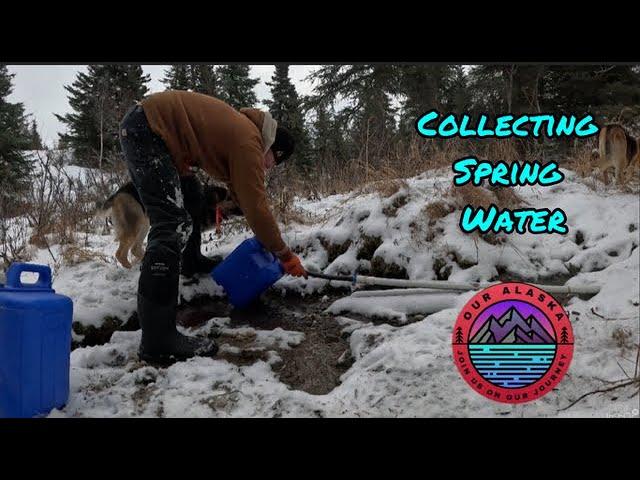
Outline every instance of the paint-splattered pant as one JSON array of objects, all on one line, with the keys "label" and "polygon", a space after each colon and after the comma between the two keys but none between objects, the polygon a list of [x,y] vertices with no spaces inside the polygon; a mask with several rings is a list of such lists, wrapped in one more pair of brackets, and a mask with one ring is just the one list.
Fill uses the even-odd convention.
[{"label": "paint-splattered pant", "polygon": [[169,152],[163,140],[150,129],[142,106],[136,104],[125,116],[120,125],[120,142],[132,181],[135,185],[150,221],[150,227],[145,255],[141,267],[141,275],[139,285],[139,294],[157,301],[168,301],[177,297],[180,258],[192,231],[192,219],[185,208],[180,179]]}]

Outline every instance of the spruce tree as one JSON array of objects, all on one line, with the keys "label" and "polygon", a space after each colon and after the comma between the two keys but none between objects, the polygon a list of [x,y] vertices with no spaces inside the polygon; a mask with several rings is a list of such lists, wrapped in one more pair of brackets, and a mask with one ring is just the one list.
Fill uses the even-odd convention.
[{"label": "spruce tree", "polygon": [[338,99],[345,100],[348,104],[336,115],[336,120],[342,127],[350,132],[351,138],[350,144],[351,155],[358,155],[368,161],[375,162],[381,160],[395,133],[394,109],[391,105],[391,96],[398,92],[398,67],[391,65],[330,65],[321,67],[311,75],[310,79],[318,82],[315,94],[309,103],[313,106],[323,102],[335,103]]},{"label": "spruce tree", "polygon": [[470,86],[473,93],[473,104],[475,112],[520,114],[541,112],[543,110],[542,103],[542,83],[544,79],[545,65],[521,65],[507,64],[505,65],[489,65],[475,66],[470,72]]},{"label": "spruce tree", "polygon": [[30,142],[23,104],[10,102],[6,99],[13,91],[12,83],[14,75],[9,73],[6,65],[0,65],[0,199],[4,205],[5,200],[10,199],[27,186],[33,163],[25,153],[30,147]]},{"label": "spruce tree", "polygon": [[278,121],[282,121],[291,124],[292,117],[297,116],[300,111],[299,99],[296,90],[289,77],[289,64],[277,64],[270,82],[265,82],[269,86],[272,98],[265,102],[271,113]]},{"label": "spruce tree", "polygon": [[325,102],[319,104],[314,108],[315,114],[315,118],[312,124],[312,141],[311,154],[316,164],[323,165],[327,165],[333,163],[338,165],[343,164],[347,157],[347,151],[343,131],[340,127],[339,123],[336,119],[336,114],[334,108]]},{"label": "spruce tree", "polygon": [[412,137],[415,133],[414,126],[416,119],[429,110],[436,109],[441,111],[450,108],[451,104],[447,96],[447,87],[453,75],[453,67],[445,65],[411,65],[407,66],[398,66],[399,93],[402,100],[400,126],[402,135]]},{"label": "spruce tree", "polygon": [[174,90],[192,90],[193,85],[191,69],[191,65],[171,65],[167,71],[165,71],[165,76],[161,81],[166,85],[167,89]]},{"label": "spruce tree", "polygon": [[320,103],[315,109],[315,118],[312,124],[312,151],[317,163],[324,165],[332,158],[331,146],[330,146],[331,120],[331,114],[329,111],[328,106],[324,103]]},{"label": "spruce tree", "polygon": [[237,109],[245,107],[254,107],[257,102],[257,98],[253,88],[259,83],[259,79],[254,79],[249,77],[250,67],[247,65],[226,65],[219,68],[220,88],[221,86],[220,98],[232,106]]},{"label": "spruce tree", "polygon": [[471,105],[471,96],[469,89],[468,78],[462,65],[455,65],[451,67],[445,80],[443,95],[443,102],[446,106],[446,110],[452,112],[459,114],[466,113]]},{"label": "spruce tree", "polygon": [[296,164],[302,166],[308,166],[311,160],[309,156],[309,141],[304,122],[304,116],[302,112],[300,99],[292,82],[289,76],[289,65],[285,64],[280,64],[275,66],[275,70],[271,81],[266,83],[271,89],[272,99],[265,102],[275,120],[282,126],[290,130],[296,141],[296,148],[292,161]]},{"label": "spruce tree", "polygon": [[497,113],[507,113],[506,110],[505,90],[503,85],[502,70],[502,66],[485,65],[480,66],[472,66],[469,75],[469,89],[471,97],[471,110],[474,115],[482,113],[496,114]]},{"label": "spruce tree", "polygon": [[173,65],[165,72],[165,76],[162,81],[166,85],[167,89],[190,91],[209,95],[214,97],[219,95],[220,88],[218,74],[214,65],[193,64],[189,65],[182,64],[180,65]]},{"label": "spruce tree", "polygon": [[632,129],[640,129],[640,72],[631,65],[580,65],[578,66],[549,66],[544,78],[544,100],[545,110],[555,113],[572,113],[578,115],[589,113],[594,115],[597,124],[602,125],[608,122],[619,122]]},{"label": "spruce tree", "polygon": [[69,93],[69,102],[73,112],[55,116],[67,126],[67,132],[60,135],[61,143],[74,151],[75,162],[82,165],[102,167],[105,163],[109,163],[120,154],[119,137],[119,124],[125,114],[135,101],[141,99],[148,91],[146,84],[149,80],[149,75],[144,75],[140,65],[89,65],[86,73],[80,72],[73,83],[65,88]]},{"label": "spruce tree", "polygon": [[43,145],[41,137],[38,131],[37,121],[33,118],[29,127],[28,134],[30,142],[30,150],[43,150]]},{"label": "spruce tree", "polygon": [[216,97],[220,96],[220,88],[218,74],[214,65],[199,65],[191,65],[191,83],[192,81],[191,89],[196,92]]},{"label": "spruce tree", "polygon": [[[470,103],[472,115],[490,114],[488,127],[494,126],[491,116],[501,114],[509,114],[513,115],[541,113],[543,111],[542,96],[545,65],[525,65],[505,64],[503,65],[485,65],[472,67],[469,75],[468,90],[471,95]],[[528,137],[526,138],[513,138],[509,141],[513,144],[515,154],[521,157],[525,156],[536,143],[536,148],[555,149],[555,141],[548,142],[541,138]]]}]

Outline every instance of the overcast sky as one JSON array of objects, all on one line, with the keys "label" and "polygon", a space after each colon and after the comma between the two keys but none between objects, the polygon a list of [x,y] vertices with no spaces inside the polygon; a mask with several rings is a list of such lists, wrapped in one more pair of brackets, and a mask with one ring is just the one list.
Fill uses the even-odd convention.
[{"label": "overcast sky", "polygon": [[[64,130],[64,125],[57,120],[53,113],[64,114],[70,110],[66,92],[63,87],[72,83],[79,71],[86,71],[86,65],[24,65],[16,66],[8,65],[9,73],[14,73],[13,85],[14,90],[7,100],[24,104],[26,113],[33,115],[37,122],[43,140],[50,145],[57,138],[57,134]],[[259,101],[270,97],[269,88],[265,83],[271,79],[274,67],[267,65],[252,66],[252,77],[261,79],[255,90]],[[290,75],[299,94],[310,94],[311,84],[302,80],[316,67],[304,65],[291,65],[290,70]],[[165,86],[160,82],[168,66],[160,65],[143,65],[144,72],[151,75],[151,81],[147,84],[151,92],[164,90]]]}]

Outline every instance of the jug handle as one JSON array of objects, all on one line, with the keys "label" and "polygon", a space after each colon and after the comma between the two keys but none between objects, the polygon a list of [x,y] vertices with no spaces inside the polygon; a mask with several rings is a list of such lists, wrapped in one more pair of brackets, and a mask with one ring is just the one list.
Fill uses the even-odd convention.
[{"label": "jug handle", "polygon": [[[50,266],[24,263],[12,263],[7,272],[7,282],[6,286],[10,288],[26,288],[51,289],[52,285],[52,276]],[[20,279],[21,275],[24,272],[38,273],[38,280],[32,284],[23,284]]]}]

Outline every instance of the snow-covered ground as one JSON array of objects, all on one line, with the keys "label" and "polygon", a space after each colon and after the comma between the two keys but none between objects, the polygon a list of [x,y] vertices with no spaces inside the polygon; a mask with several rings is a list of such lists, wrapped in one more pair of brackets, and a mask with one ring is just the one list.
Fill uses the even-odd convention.
[{"label": "snow-covered ground", "polygon": [[[575,336],[575,353],[568,373],[555,391],[534,402],[515,406],[492,402],[473,392],[459,375],[451,357],[451,330],[461,306],[475,293],[439,294],[435,300],[424,297],[355,298],[348,295],[327,307],[347,337],[353,363],[340,379],[342,383],[326,395],[313,395],[292,389],[280,381],[273,367],[283,349],[295,349],[305,335],[293,330],[229,327],[229,318],[212,318],[205,326],[184,332],[199,336],[214,330],[246,339],[247,348],[261,349],[267,355],[249,364],[236,364],[221,358],[197,358],[162,369],[140,364],[135,356],[141,332],[116,332],[107,344],[73,350],[71,361],[71,397],[68,405],[51,416],[422,416],[514,416],[521,417],[638,415],[638,385],[588,396],[570,408],[565,408],[585,393],[613,385],[634,375],[639,337],[639,195],[616,192],[612,187],[588,188],[573,172],[564,170],[566,181],[552,187],[517,187],[515,191],[535,208],[563,208],[568,218],[568,235],[511,235],[490,243],[476,236],[462,235],[458,226],[460,209],[439,218],[429,218],[427,205],[436,201],[454,205],[447,192],[452,181],[451,172],[427,172],[409,180],[388,199],[379,193],[336,195],[316,201],[298,200],[295,207],[313,220],[303,224],[289,224],[284,231],[286,241],[299,252],[306,267],[328,273],[375,272],[391,267],[413,279],[435,280],[440,275],[452,281],[490,281],[507,278],[560,283],[570,276],[567,285],[594,284],[601,286],[600,293],[587,300],[572,297],[564,307],[570,314]],[[134,311],[138,270],[124,270],[112,258],[117,246],[110,236],[90,235],[87,250],[105,256],[74,265],[57,265],[54,289],[74,299],[74,321],[81,325],[99,327],[110,315],[125,320]],[[273,288],[321,297],[326,280],[283,277]],[[204,249],[206,255],[227,254],[251,233],[244,231],[208,242]],[[207,278],[197,286],[181,286],[181,296],[187,301],[200,294],[223,295],[222,289]],[[34,262],[52,264],[49,251],[37,251]],[[238,349],[222,342],[223,352]]]}]

